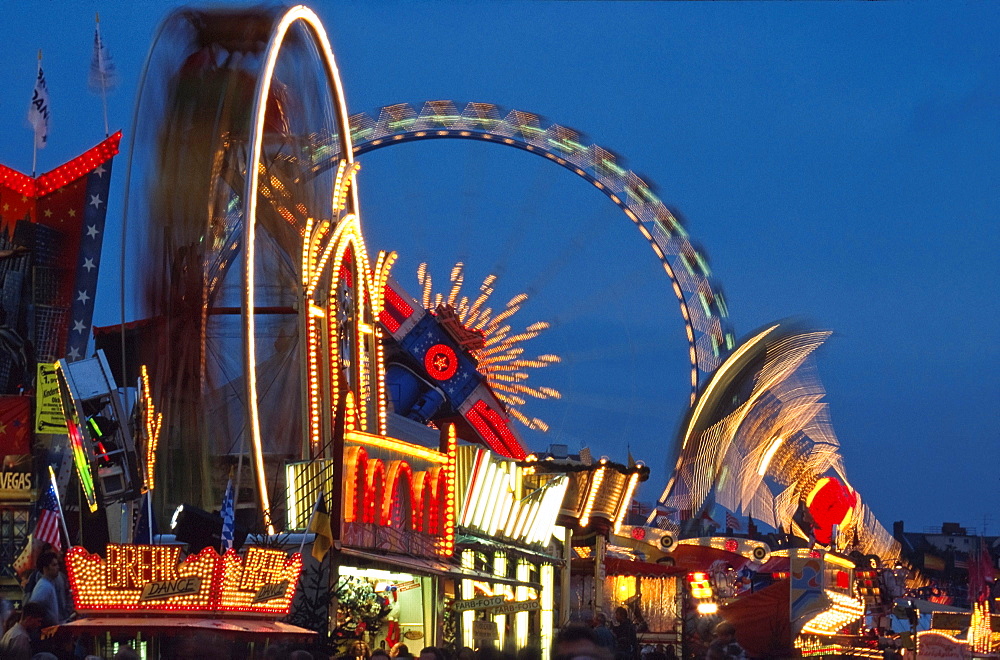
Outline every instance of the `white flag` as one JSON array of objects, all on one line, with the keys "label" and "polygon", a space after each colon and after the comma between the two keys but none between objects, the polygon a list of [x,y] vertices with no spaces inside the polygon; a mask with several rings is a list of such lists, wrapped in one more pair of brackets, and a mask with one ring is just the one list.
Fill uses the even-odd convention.
[{"label": "white flag", "polygon": [[40,64],[39,65],[35,87],[28,113],[28,120],[35,132],[35,148],[40,149],[46,147],[48,130],[49,112],[49,99],[44,74]]},{"label": "white flag", "polygon": [[88,80],[88,86],[91,92],[98,94],[111,91],[117,86],[118,78],[114,64],[100,35],[99,28],[95,28],[94,47]]}]

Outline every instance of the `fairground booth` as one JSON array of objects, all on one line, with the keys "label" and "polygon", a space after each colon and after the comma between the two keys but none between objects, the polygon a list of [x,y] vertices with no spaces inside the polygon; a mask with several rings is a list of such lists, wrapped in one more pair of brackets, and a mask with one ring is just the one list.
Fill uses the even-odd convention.
[{"label": "fairground booth", "polygon": [[66,567],[77,618],[51,632],[49,642],[58,648],[83,648],[104,658],[126,643],[148,658],[192,658],[212,647],[214,657],[260,658],[270,644],[295,642],[308,643],[317,633],[278,620],[288,615],[301,568],[301,555],[253,546],[240,553],[231,550],[221,556],[213,547],[182,558],[182,548],[177,545],[129,545],[109,544],[103,556],[89,553],[81,547],[71,548],[66,556]]}]

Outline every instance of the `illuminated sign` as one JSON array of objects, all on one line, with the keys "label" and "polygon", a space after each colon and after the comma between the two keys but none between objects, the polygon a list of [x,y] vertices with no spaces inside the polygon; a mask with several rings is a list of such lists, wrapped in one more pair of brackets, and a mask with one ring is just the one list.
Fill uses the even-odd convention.
[{"label": "illuminated sign", "polygon": [[36,399],[35,422],[35,433],[61,434],[66,432],[66,420],[63,410],[55,364],[43,363],[38,363],[36,374]]},{"label": "illuminated sign", "polygon": [[541,487],[534,490],[527,489],[524,484],[524,469],[512,460],[496,456],[484,449],[467,446],[460,449],[464,452],[474,452],[462,502],[459,525],[467,529],[474,530],[491,537],[501,537],[526,544],[546,544],[552,534],[569,480],[563,475],[555,476]]},{"label": "illuminated sign", "polygon": [[487,609],[502,604],[505,600],[504,596],[489,597],[454,601],[452,607],[453,610],[458,612],[472,610]]},{"label": "illuminated sign", "polygon": [[288,613],[302,563],[300,554],[289,555],[280,550],[250,547],[242,558],[233,550],[221,556],[211,547],[180,561],[180,547],[173,546],[116,545],[108,545],[106,559],[89,553],[81,547],[70,548],[66,556],[67,572],[76,610],[83,612],[142,611],[203,613],[214,615],[237,614],[241,616],[281,617]]},{"label": "illuminated sign", "polygon": [[540,604],[538,599],[530,600],[506,602],[491,609],[494,614],[511,614],[520,612],[540,610]]},{"label": "illuminated sign", "polygon": [[709,579],[708,574],[704,572],[695,572],[688,574],[687,579],[692,597],[698,599],[711,599],[713,596],[713,591]]}]

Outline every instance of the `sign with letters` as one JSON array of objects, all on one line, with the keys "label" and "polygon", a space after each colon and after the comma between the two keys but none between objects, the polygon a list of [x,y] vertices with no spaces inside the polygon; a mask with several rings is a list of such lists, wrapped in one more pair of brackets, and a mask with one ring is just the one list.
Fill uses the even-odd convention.
[{"label": "sign with letters", "polygon": [[35,433],[62,434],[67,433],[66,421],[60,396],[59,387],[55,364],[37,363]]},{"label": "sign with letters", "polygon": [[211,547],[181,560],[179,546],[157,546],[108,544],[105,557],[88,553],[83,547],[72,547],[66,554],[67,573],[76,610],[82,613],[151,611],[172,614],[182,612],[209,616],[280,617],[288,614],[302,564],[301,555],[268,548],[250,547],[242,556],[231,550],[221,556]]}]

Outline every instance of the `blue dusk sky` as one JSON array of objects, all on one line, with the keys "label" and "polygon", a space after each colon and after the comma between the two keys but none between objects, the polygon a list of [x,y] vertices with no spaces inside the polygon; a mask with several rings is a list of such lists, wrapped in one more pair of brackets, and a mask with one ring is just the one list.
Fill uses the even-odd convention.
[{"label": "blue dusk sky", "polygon": [[[914,531],[952,520],[991,534],[1000,533],[1000,347],[1000,228],[1000,48],[1000,2],[571,2],[389,3],[313,2],[333,42],[351,114],[395,103],[445,99],[488,102],[541,115],[620,155],[657,190],[707,255],[739,338],[774,320],[795,317],[833,333],[815,359],[851,482],[886,527],[901,519]],[[652,476],[639,495],[652,501],[667,481],[666,455],[686,407],[688,374],[683,324],[667,279],[634,225],[585,181],[531,154],[486,144],[438,141],[402,145],[363,156],[358,182],[370,250],[395,249],[401,256],[395,275],[415,294],[415,265],[425,261],[442,291],[453,262],[466,263],[468,292],[488,273],[499,274],[496,305],[522,290],[530,296],[514,325],[548,319],[554,327],[527,345],[528,354],[557,353],[563,361],[531,376],[532,383],[557,387],[564,398],[523,407],[551,424],[550,433],[526,435],[532,450],[557,442],[624,462],[627,450],[651,466]],[[109,97],[110,128],[124,130],[127,150],[139,75],[156,27],[175,3],[18,1],[5,3],[0,63],[6,91],[0,98],[0,163],[30,174],[32,136],[25,118],[35,76],[37,51],[42,48],[51,104],[49,146],[38,154],[38,172],[48,171],[103,139],[101,101],[86,90],[96,10],[122,83]],[[95,323],[108,326],[120,319],[118,248],[127,160],[123,151],[115,165]]]}]

